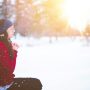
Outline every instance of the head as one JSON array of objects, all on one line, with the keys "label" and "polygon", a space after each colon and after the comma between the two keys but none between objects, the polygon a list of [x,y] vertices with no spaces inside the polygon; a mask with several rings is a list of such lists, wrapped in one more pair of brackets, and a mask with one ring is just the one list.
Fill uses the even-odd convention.
[{"label": "head", "polygon": [[9,20],[4,19],[0,19],[0,41],[4,42],[7,47],[9,52],[10,58],[13,58],[13,50],[11,44],[10,38],[12,38],[14,34],[14,27],[13,23]]},{"label": "head", "polygon": [[0,36],[5,36],[7,33],[7,38],[9,39],[13,37],[15,31],[13,23],[9,20],[1,19],[0,22]]}]

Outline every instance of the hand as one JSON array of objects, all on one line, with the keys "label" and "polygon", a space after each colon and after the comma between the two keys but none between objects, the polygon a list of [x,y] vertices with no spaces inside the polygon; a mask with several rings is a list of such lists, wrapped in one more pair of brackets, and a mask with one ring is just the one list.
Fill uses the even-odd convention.
[{"label": "hand", "polygon": [[12,43],[12,48],[17,51],[17,50],[19,47],[20,46],[16,43]]}]

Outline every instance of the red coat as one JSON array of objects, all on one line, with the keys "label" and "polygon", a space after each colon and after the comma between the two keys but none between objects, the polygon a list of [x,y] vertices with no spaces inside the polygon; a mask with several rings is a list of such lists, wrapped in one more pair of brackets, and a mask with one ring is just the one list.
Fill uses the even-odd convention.
[{"label": "red coat", "polygon": [[17,51],[14,50],[14,56],[13,60],[11,60],[9,54],[8,49],[3,42],[0,41],[0,86],[3,86],[11,83],[14,79],[15,75],[13,74],[15,67],[16,63]]}]

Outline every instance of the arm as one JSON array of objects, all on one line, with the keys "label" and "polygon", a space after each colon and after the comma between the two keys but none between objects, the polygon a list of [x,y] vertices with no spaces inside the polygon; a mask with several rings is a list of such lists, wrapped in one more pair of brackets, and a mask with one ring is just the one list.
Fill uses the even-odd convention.
[{"label": "arm", "polygon": [[9,58],[8,53],[7,55],[7,51],[4,50],[7,50],[3,48],[3,51],[0,47],[0,85],[4,85],[8,84],[13,81],[13,79],[15,76],[12,71],[13,71],[12,67],[12,63],[10,62],[12,62]]},{"label": "arm", "polygon": [[14,50],[14,56],[12,60],[9,55],[8,48],[3,44],[5,43],[0,43],[0,63],[3,71],[3,67],[5,69],[10,73],[12,73],[14,71],[16,62],[17,52],[18,51]]},{"label": "arm", "polygon": [[[2,48],[0,48],[0,72],[3,72],[3,73],[5,72],[7,73],[10,70],[8,69],[8,64],[6,63],[7,61],[6,60],[9,59],[7,58],[6,50],[4,48],[2,49]],[[5,71],[3,72],[3,71]]]}]

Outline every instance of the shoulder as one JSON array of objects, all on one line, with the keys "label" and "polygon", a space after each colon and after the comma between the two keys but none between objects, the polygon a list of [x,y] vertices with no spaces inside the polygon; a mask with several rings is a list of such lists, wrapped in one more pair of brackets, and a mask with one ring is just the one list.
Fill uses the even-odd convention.
[{"label": "shoulder", "polygon": [[0,41],[0,45],[5,45],[4,42]]},{"label": "shoulder", "polygon": [[0,51],[2,49],[6,49],[7,48],[5,44],[5,43],[0,41]]}]

